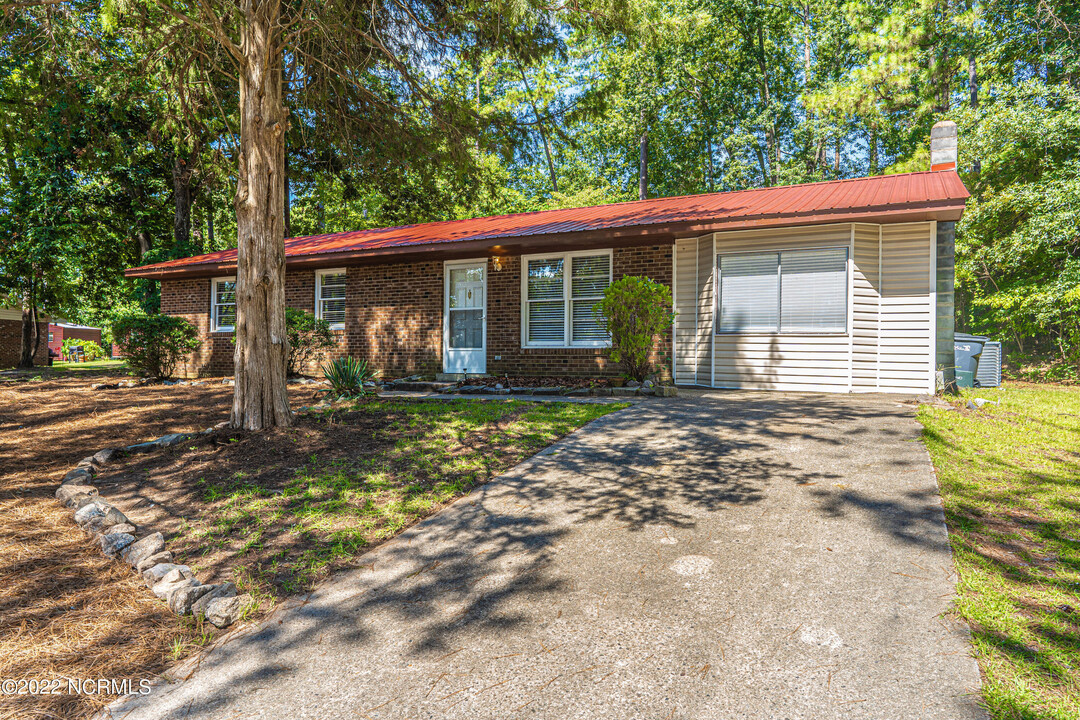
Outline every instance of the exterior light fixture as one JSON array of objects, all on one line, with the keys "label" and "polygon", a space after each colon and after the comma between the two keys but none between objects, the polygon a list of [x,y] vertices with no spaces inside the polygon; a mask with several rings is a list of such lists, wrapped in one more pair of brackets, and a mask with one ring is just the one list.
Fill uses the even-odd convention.
[{"label": "exterior light fixture", "polygon": [[497,256],[492,256],[492,263],[493,269],[497,272],[503,270],[503,263],[501,257]]}]

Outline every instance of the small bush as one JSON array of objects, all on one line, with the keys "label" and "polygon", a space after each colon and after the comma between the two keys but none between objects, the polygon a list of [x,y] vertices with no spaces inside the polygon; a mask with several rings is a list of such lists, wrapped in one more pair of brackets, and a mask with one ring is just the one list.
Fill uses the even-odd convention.
[{"label": "small bush", "polygon": [[200,342],[197,329],[185,319],[167,315],[156,314],[152,315],[128,315],[113,322],[113,336],[126,358],[128,366],[138,375],[155,379],[161,379],[170,377],[179,361],[188,353],[198,348]]},{"label": "small bush", "polygon": [[328,322],[317,317],[312,313],[293,308],[286,308],[286,330],[289,346],[289,352],[287,360],[287,373],[291,376],[297,375],[310,362],[322,357],[326,350],[335,346],[336,340]]},{"label": "small bush", "polygon": [[366,360],[359,360],[350,356],[348,357],[338,358],[322,366],[324,377],[330,384],[330,395],[338,397],[352,397],[364,395],[364,383],[372,381],[380,372],[372,369]]},{"label": "small bush", "polygon": [[627,377],[642,382],[654,369],[649,357],[653,349],[655,337],[670,329],[675,314],[671,311],[672,299],[670,288],[646,277],[626,276],[611,284],[596,307],[605,318],[612,343],[609,355],[612,360],[621,364]]}]

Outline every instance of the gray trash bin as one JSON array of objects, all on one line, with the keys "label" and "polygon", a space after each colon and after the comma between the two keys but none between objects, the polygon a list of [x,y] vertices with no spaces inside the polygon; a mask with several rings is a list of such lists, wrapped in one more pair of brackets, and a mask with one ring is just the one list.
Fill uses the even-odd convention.
[{"label": "gray trash bin", "polygon": [[972,387],[977,373],[979,357],[983,351],[983,346],[990,339],[985,336],[980,336],[963,333],[954,333],[954,344],[957,384],[962,387]]}]

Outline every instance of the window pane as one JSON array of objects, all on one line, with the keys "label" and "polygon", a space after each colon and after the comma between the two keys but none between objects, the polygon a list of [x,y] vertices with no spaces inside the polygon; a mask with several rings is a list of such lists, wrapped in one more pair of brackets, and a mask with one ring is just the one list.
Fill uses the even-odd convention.
[{"label": "window pane", "polygon": [[215,304],[230,304],[235,303],[235,281],[217,281],[215,284]]},{"label": "window pane", "polygon": [[778,255],[773,253],[748,255],[725,255],[720,258],[720,322],[717,329],[722,332],[750,331],[755,332],[776,332],[778,325],[778,280],[777,275]]},{"label": "window pane", "polygon": [[563,259],[554,259],[530,260],[528,264],[528,291],[527,296],[529,300],[551,300],[556,299],[563,300]]},{"label": "window pane", "polygon": [[220,328],[225,327],[231,327],[235,326],[236,318],[236,312],[235,305],[221,305],[215,307],[216,313],[216,327]]},{"label": "window pane", "polygon": [[572,297],[600,297],[609,284],[610,270],[610,257],[604,254],[603,256],[581,257],[572,258],[571,283]]},{"label": "window pane", "polygon": [[564,343],[564,318],[565,306],[563,300],[554,301],[528,302],[528,343]]},{"label": "window pane", "polygon": [[604,341],[608,339],[608,335],[603,317],[596,308],[598,301],[594,299],[574,300],[572,304],[572,324],[571,329],[573,342],[592,341]]},{"label": "window pane", "polygon": [[791,331],[841,332],[847,329],[847,249],[842,249],[787,251],[781,253],[781,331]]},{"label": "window pane", "polygon": [[483,348],[483,310],[456,310],[449,313],[449,348]]},{"label": "window pane", "polygon": [[479,268],[456,268],[451,270],[449,279],[450,287],[449,307],[453,309],[458,308],[483,308],[483,270]]},{"label": "window pane", "polygon": [[337,299],[344,298],[346,294],[346,275],[343,273],[320,275],[320,297],[324,299]]},{"label": "window pane", "polygon": [[332,299],[330,300],[324,300],[322,304],[322,318],[332,324],[345,323],[345,299]]}]

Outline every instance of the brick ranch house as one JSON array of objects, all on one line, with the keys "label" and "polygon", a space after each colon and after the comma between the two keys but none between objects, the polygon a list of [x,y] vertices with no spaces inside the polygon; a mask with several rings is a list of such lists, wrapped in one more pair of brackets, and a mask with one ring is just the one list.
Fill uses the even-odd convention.
[{"label": "brick ranch house", "polygon": [[[338,353],[366,358],[390,377],[416,373],[467,373],[591,376],[619,373],[605,355],[606,335],[592,308],[609,283],[625,275],[644,275],[672,287],[676,320],[661,342],[677,384],[714,387],[851,392],[934,392],[936,370],[952,368],[954,227],[969,196],[952,163],[931,171],[734,192],[667,198],[286,239],[286,303],[329,320],[338,335]],[[160,279],[162,312],[185,317],[198,327],[204,341],[182,369],[185,375],[230,373],[233,355],[235,249],[129,269],[127,276]]]},{"label": "brick ranch house", "polygon": [[48,324],[48,339],[49,349],[58,357],[61,353],[64,340],[73,339],[87,341],[92,341],[100,345],[102,341],[102,329],[70,323],[55,321]]}]

